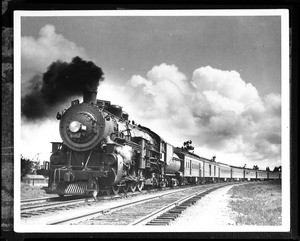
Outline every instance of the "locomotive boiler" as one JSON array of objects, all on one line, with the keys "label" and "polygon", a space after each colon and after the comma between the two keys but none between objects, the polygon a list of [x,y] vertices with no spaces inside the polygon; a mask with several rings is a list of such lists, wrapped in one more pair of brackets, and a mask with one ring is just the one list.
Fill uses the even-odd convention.
[{"label": "locomotive boiler", "polygon": [[61,196],[66,195],[91,194],[95,196],[101,191],[109,194],[113,191],[116,195],[120,190],[127,192],[128,190],[135,191],[136,189],[140,191],[146,186],[164,186],[174,182],[174,177],[180,175],[181,162],[180,158],[173,152],[173,147],[162,139],[159,135],[147,128],[130,121],[127,113],[123,111],[121,106],[113,105],[108,101],[100,100],[96,99],[96,92],[84,91],[82,104],[77,100],[72,101],[70,107],[61,113],[57,113],[57,119],[60,120],[59,129],[62,142],[52,142],[52,154],[50,158],[50,173],[47,193],[55,193]]}]

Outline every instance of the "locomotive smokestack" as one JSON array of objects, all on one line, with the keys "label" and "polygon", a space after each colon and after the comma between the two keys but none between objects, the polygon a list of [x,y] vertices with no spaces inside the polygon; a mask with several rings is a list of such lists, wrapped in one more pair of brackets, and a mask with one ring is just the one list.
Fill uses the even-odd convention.
[{"label": "locomotive smokestack", "polygon": [[89,91],[83,91],[83,102],[87,103],[91,102],[95,102],[96,100],[97,92]]}]

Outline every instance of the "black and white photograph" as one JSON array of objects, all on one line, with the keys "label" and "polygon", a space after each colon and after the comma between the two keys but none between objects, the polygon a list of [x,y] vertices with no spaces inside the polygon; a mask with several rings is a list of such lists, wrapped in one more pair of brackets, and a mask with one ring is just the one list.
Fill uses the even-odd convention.
[{"label": "black and white photograph", "polygon": [[208,10],[145,10],[75,11],[14,11],[14,231],[22,233],[39,232],[55,233],[157,232],[288,232],[290,228],[290,40],[289,13],[288,9],[258,9]]}]

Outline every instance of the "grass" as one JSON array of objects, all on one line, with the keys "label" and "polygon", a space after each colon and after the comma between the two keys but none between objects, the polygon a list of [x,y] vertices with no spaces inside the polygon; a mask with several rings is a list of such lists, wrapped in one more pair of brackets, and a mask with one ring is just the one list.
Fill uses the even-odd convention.
[{"label": "grass", "polygon": [[232,210],[236,212],[236,221],[235,219],[237,225],[261,225],[276,226],[282,224],[282,216],[281,181],[269,181],[267,182],[255,182],[233,187],[229,192],[231,195],[231,200],[229,204]]}]

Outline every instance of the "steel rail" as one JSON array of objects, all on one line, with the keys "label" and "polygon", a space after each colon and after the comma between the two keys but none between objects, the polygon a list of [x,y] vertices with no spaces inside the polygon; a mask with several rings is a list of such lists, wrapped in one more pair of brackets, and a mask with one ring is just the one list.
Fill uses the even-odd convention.
[{"label": "steel rail", "polygon": [[88,202],[89,201],[85,198],[84,197],[84,201],[82,197],[82,199],[73,200],[60,202],[58,203],[47,203],[43,205],[39,205],[26,207],[21,207],[21,214],[30,211],[36,211],[51,208],[59,207],[75,204],[86,202]]}]

